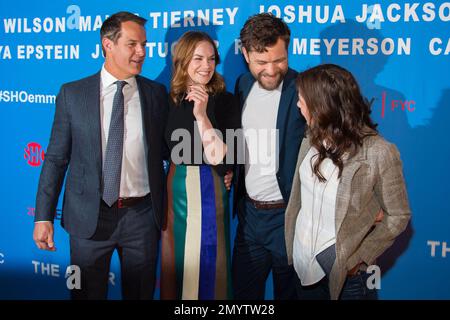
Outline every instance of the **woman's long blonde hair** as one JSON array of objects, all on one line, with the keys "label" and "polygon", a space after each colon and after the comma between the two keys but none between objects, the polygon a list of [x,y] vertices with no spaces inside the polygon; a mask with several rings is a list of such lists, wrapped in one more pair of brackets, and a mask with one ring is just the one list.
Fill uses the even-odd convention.
[{"label": "woman's long blonde hair", "polygon": [[[170,96],[173,102],[177,105],[181,102],[183,96],[187,90],[187,86],[189,77],[188,72],[188,66],[192,59],[195,50],[198,44],[203,41],[207,41],[213,46],[215,55],[215,63],[216,67],[220,63],[220,59],[217,48],[213,40],[207,33],[198,31],[189,31],[184,33],[175,46],[173,56],[172,76],[170,90]],[[222,76],[215,70],[213,75],[206,87],[208,93],[214,94],[225,91],[225,83]]]}]

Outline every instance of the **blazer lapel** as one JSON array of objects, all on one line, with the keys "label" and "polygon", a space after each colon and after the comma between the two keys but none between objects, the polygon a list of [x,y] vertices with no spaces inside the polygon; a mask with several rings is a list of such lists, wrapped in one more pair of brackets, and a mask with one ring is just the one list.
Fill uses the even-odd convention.
[{"label": "blazer lapel", "polygon": [[306,156],[308,152],[311,147],[310,141],[308,138],[304,138],[301,144],[301,146],[299,152],[298,160],[297,165],[296,172],[298,172],[300,166]]},{"label": "blazer lapel", "polygon": [[300,185],[299,170],[302,163],[305,158],[311,147],[310,140],[307,138],[303,138],[300,148],[297,161],[296,168],[294,172],[294,177],[293,181],[291,194],[295,193],[299,195],[299,204],[301,201],[301,194],[300,190],[301,186]]},{"label": "blazer lapel", "polygon": [[291,210],[286,210],[286,212],[292,213],[296,217],[301,207],[301,189],[299,173],[299,169],[303,161],[311,147],[310,142],[308,138],[304,138],[302,141],[297,160],[296,167],[293,180],[291,192],[289,200],[289,206],[291,206],[295,209]]},{"label": "blazer lapel", "polygon": [[294,176],[292,184],[291,194],[290,195],[288,204],[285,213],[285,237],[287,254],[289,263],[292,263],[293,242],[294,238],[296,220],[300,210],[301,206],[301,188],[299,174],[299,168],[302,162],[306,156],[310,148],[310,143],[309,139],[305,138],[302,141],[297,160],[296,168],[294,172]]},{"label": "blazer lapel", "polygon": [[[102,153],[101,130],[100,107],[100,72],[89,78],[85,88],[85,96],[84,107],[86,112],[87,118],[88,131],[90,136],[90,140],[92,144],[92,151],[94,155],[94,160],[98,170],[100,181],[102,176]],[[100,183],[101,186],[101,180]]]},{"label": "blazer lapel", "polygon": [[364,159],[365,159],[363,150],[361,148],[356,155],[350,159],[345,160],[344,165],[337,192],[336,201],[336,218],[335,222],[336,236],[338,235],[343,221],[347,213],[351,196],[351,187],[353,178],[355,174],[361,166]]},{"label": "blazer lapel", "polygon": [[292,186],[290,200],[293,195],[294,195],[299,198],[295,200],[298,204],[297,213],[301,206],[301,187],[300,183],[299,170],[302,163],[311,147],[310,140],[307,138],[303,138],[300,148],[297,160],[295,172],[294,170],[294,176]]},{"label": "blazer lapel", "polygon": [[142,121],[142,125],[144,136],[146,147],[147,158],[148,158],[150,143],[150,139],[151,135],[150,131],[151,127],[150,125],[151,121],[152,104],[151,103],[151,89],[148,85],[144,90],[142,81],[139,76],[136,76],[136,80],[138,88],[140,100],[141,107]]},{"label": "blazer lapel", "polygon": [[[296,91],[294,83],[295,77],[295,72],[289,69],[284,79],[283,84],[281,96],[278,109],[277,122],[276,126],[279,131],[279,146],[283,146],[284,142],[286,126],[287,118],[291,102],[295,95]],[[280,152],[281,147],[278,147],[278,152]]]},{"label": "blazer lapel", "polygon": [[248,74],[247,77],[242,79],[242,84],[240,92],[240,101],[241,113],[243,110],[243,108],[245,101],[247,98],[253,85],[255,82],[256,81],[251,74]]}]

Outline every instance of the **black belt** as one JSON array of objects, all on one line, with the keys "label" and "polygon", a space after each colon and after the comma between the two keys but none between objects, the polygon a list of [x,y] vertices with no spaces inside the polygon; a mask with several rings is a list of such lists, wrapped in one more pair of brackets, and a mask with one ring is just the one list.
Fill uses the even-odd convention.
[{"label": "black belt", "polygon": [[118,208],[127,208],[132,207],[143,201],[148,198],[150,198],[150,193],[148,193],[148,194],[142,197],[129,197],[119,198],[115,204],[113,205],[117,205]]},{"label": "black belt", "polygon": [[261,201],[255,200],[246,195],[247,200],[251,202],[256,209],[265,210],[286,208],[286,204],[284,200],[283,199],[279,200],[271,201]]}]

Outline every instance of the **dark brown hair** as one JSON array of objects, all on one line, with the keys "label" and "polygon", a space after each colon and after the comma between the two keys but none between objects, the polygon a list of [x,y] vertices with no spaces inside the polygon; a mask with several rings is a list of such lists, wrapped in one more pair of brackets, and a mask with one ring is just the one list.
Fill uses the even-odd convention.
[{"label": "dark brown hair", "polygon": [[[186,91],[189,77],[188,72],[188,67],[191,61],[197,46],[200,42],[205,41],[211,44],[214,49],[215,59],[215,67],[220,63],[220,57],[216,45],[212,39],[207,33],[198,31],[189,31],[184,33],[175,46],[173,56],[172,79],[171,78],[170,97],[175,104],[179,104]],[[207,92],[213,94],[225,91],[225,83],[221,75],[216,70],[206,87]]]},{"label": "dark brown hair", "polygon": [[[106,38],[111,39],[115,44],[121,35],[121,24],[124,22],[132,21],[144,27],[147,20],[132,13],[123,11],[114,14],[109,17],[104,21],[100,30],[100,35],[101,39]],[[104,55],[105,53],[103,47],[102,48]]]},{"label": "dark brown hair", "polygon": [[312,144],[319,152],[313,165],[313,171],[322,183],[326,180],[320,172],[320,165],[325,158],[330,158],[339,169],[339,177],[341,177],[343,166],[343,156],[347,151],[350,157],[354,155],[362,144],[365,137],[377,134],[376,126],[370,118],[370,104],[362,95],[357,82],[351,73],[342,67],[331,64],[323,64],[299,73],[296,83],[298,91],[303,99],[309,112],[311,118],[307,134]]},{"label": "dark brown hair", "polygon": [[252,50],[261,53],[267,51],[266,47],[271,47],[275,45],[280,37],[284,41],[287,49],[290,41],[290,31],[286,23],[279,18],[270,13],[260,13],[249,18],[245,23],[240,33],[240,38],[242,45],[248,52]]}]

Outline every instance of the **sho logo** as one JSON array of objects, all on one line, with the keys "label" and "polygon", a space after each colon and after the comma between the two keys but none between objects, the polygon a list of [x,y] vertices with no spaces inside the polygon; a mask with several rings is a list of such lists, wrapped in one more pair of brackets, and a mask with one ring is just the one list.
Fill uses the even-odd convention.
[{"label": "sho logo", "polygon": [[5,257],[3,253],[0,252],[0,264],[4,264],[4,260],[5,262],[4,257]]},{"label": "sho logo", "polygon": [[436,255],[436,248],[440,247],[441,245],[441,256],[442,258],[446,258],[447,253],[449,253],[450,252],[450,248],[448,247],[447,246],[447,242],[443,242],[437,241],[428,240],[427,243],[427,245],[431,247],[431,251],[430,253],[431,257],[435,257]]},{"label": "sho logo", "polygon": [[44,160],[45,155],[43,150],[42,149],[41,145],[35,142],[30,142],[24,150],[25,151],[24,156],[25,160],[26,159],[28,164],[33,167],[39,167],[42,163]]}]

